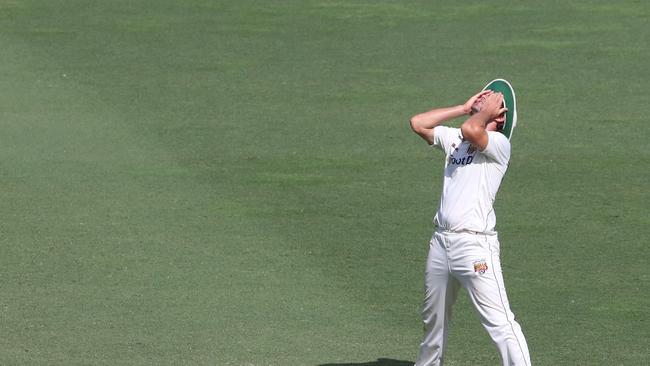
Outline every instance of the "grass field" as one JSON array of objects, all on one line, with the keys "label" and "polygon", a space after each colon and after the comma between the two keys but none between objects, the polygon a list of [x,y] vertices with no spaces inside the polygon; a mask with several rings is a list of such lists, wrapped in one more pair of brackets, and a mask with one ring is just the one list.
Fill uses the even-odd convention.
[{"label": "grass field", "polygon": [[[433,107],[460,103],[495,77],[508,78],[517,90],[520,123],[513,136],[513,158],[496,203],[504,272],[512,306],[525,330],[534,365],[650,365],[650,274],[650,168],[648,102],[650,43],[650,5],[642,1],[382,1],[362,0],[301,1],[117,0],[0,0],[0,285],[0,365],[50,365],[409,366],[414,360],[422,333],[419,315],[425,258],[442,179],[442,159],[408,129],[408,117]],[[450,366],[499,364],[498,355],[463,293],[456,307],[447,360]]]}]

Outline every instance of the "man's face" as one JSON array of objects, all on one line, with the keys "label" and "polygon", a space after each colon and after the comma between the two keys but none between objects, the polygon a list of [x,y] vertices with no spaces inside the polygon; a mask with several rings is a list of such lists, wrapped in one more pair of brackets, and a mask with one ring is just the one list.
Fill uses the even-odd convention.
[{"label": "man's face", "polygon": [[[503,127],[505,123],[505,112],[487,123],[485,128],[488,130],[493,130],[500,131]],[[483,96],[476,101],[472,107],[473,114],[480,111],[487,96]]]}]

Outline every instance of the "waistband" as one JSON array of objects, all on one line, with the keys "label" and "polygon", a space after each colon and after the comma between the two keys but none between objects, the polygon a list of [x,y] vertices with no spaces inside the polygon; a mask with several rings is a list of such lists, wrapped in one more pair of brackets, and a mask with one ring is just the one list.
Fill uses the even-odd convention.
[{"label": "waistband", "polygon": [[491,236],[493,235],[497,235],[497,231],[488,231],[482,232],[463,229],[459,230],[452,230],[440,227],[436,227],[436,232],[443,234],[459,234],[463,233],[475,235],[487,235]]}]

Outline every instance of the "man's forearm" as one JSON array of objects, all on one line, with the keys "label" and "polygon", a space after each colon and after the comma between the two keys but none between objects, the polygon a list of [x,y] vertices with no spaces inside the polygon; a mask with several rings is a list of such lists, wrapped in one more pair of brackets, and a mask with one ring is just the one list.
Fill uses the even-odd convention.
[{"label": "man's forearm", "polygon": [[411,119],[411,127],[416,131],[419,129],[431,129],[446,121],[465,115],[470,112],[466,110],[464,104],[451,107],[434,109],[414,116]]},{"label": "man's forearm", "polygon": [[463,139],[468,141],[482,151],[487,146],[488,140],[486,128],[486,124],[490,121],[491,115],[482,111],[474,114],[462,124],[460,128]]},{"label": "man's forearm", "polygon": [[440,124],[448,120],[462,116],[469,113],[465,105],[460,105],[452,107],[434,109],[414,116],[410,120],[410,124],[413,131],[430,144],[434,144],[434,133],[433,129]]},{"label": "man's forearm", "polygon": [[467,129],[475,130],[480,129],[485,130],[487,122],[490,120],[490,116],[486,113],[479,112],[474,114],[464,122],[461,126],[461,130]]}]

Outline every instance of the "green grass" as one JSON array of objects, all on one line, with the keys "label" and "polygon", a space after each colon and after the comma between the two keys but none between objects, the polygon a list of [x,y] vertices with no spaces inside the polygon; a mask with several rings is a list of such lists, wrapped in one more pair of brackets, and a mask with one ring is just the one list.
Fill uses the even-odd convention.
[{"label": "green grass", "polygon": [[[534,365],[645,365],[650,363],[648,311],[650,219],[647,101],[650,5],[640,1],[521,2],[389,1],[154,1],[0,0],[0,172],[0,286],[0,365],[332,365],[403,366],[414,360],[422,333],[419,318],[424,260],[441,183],[442,159],[408,130],[408,116],[429,108],[460,103],[494,77],[508,78],[517,90],[520,123],[513,137],[513,157],[496,204],[504,270],[511,303],[525,331]],[[498,364],[499,358],[465,296],[456,305],[448,359],[449,365]]]}]

